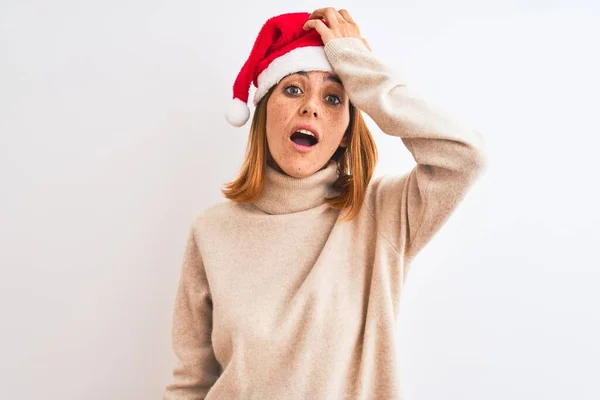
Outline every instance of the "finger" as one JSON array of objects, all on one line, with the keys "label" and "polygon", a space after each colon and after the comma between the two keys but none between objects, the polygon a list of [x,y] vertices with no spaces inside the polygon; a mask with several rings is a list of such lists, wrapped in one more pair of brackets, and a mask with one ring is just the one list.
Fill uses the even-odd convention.
[{"label": "finger", "polygon": [[330,26],[332,24],[336,24],[336,25],[341,22],[345,22],[344,18],[343,18],[335,8],[329,7],[325,9],[325,20],[329,22]]},{"label": "finger", "polygon": [[355,23],[355,22],[349,13],[346,9],[340,9],[338,12],[346,21],[351,23]]},{"label": "finger", "polygon": [[309,17],[309,19],[321,19],[324,17],[326,8],[321,8],[313,11]]},{"label": "finger", "polygon": [[312,19],[310,20],[309,20],[304,24],[303,29],[307,30],[313,28],[322,36],[326,33],[329,29],[322,20],[318,19]]},{"label": "finger", "polygon": [[343,21],[343,17],[332,7],[328,7],[326,8],[322,8],[314,10],[312,14],[309,17],[309,19],[325,19],[330,25],[338,22]]}]

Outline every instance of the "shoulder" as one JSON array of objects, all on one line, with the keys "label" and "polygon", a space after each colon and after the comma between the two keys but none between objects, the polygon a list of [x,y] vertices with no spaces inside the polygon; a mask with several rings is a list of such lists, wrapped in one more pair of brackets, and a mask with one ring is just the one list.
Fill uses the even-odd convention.
[{"label": "shoulder", "polygon": [[234,212],[238,205],[236,203],[229,200],[224,200],[209,205],[198,211],[193,215],[192,222],[195,227],[199,227],[203,225],[212,221],[218,220],[223,218]]},{"label": "shoulder", "polygon": [[226,226],[239,221],[241,216],[247,212],[248,205],[241,204],[227,199],[209,205],[195,214],[192,219],[192,228],[198,233],[210,231],[215,232],[215,230],[221,229]]},{"label": "shoulder", "polygon": [[376,212],[379,208],[384,207],[387,203],[391,201],[395,203],[399,198],[405,185],[409,173],[395,174],[386,174],[375,176],[370,180],[365,193],[365,203],[371,212]]}]

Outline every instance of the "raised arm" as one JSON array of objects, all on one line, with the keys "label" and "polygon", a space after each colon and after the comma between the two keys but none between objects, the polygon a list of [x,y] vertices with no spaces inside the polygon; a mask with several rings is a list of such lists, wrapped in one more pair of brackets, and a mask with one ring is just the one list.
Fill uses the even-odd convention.
[{"label": "raised arm", "polygon": [[361,40],[354,38],[337,38],[328,42],[325,48],[329,59],[341,79],[351,101],[360,109],[368,114],[384,133],[400,138],[415,159],[416,164],[412,171],[374,178],[370,186],[366,204],[376,220],[379,231],[397,251],[402,253],[408,263],[440,229],[463,198],[486,166],[483,138],[475,131],[463,125],[449,115],[418,97],[407,88],[402,80],[370,51]]}]

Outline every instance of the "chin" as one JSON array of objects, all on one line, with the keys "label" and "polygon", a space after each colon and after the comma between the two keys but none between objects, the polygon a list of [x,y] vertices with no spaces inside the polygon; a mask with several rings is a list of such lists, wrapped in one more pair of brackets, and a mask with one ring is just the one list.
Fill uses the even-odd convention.
[{"label": "chin", "polygon": [[304,168],[287,168],[283,170],[286,174],[295,178],[304,178],[310,176],[315,172],[317,172],[310,169]]},{"label": "chin", "polygon": [[292,163],[286,164],[281,166],[281,169],[288,175],[297,178],[304,178],[309,176],[313,174],[319,170],[319,167],[316,165],[307,165],[304,163]]}]

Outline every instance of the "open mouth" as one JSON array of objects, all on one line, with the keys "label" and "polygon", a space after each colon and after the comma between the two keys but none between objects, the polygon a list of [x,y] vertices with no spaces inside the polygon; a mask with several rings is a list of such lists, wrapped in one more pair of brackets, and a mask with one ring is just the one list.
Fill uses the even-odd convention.
[{"label": "open mouth", "polygon": [[301,129],[293,133],[290,139],[295,143],[302,146],[310,147],[315,145],[318,143],[318,139],[309,131]]}]

